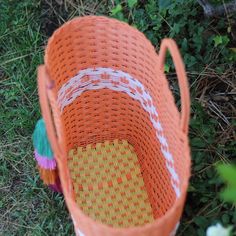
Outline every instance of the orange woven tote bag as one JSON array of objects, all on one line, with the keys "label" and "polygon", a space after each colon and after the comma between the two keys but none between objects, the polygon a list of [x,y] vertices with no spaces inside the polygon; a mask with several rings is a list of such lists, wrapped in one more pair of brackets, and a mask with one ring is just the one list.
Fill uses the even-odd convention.
[{"label": "orange woven tote bag", "polygon": [[[92,16],[86,16],[71,20],[58,29],[50,39],[46,48],[45,59],[45,65],[41,65],[38,70],[38,83],[40,102],[43,117],[45,121],[48,135],[56,159],[58,171],[66,203],[74,224],[76,235],[83,236],[169,236],[175,234],[182,212],[185,200],[190,173],[190,154],[188,140],[188,131],[190,107],[189,93],[186,75],[183,63],[175,42],[170,39],[163,39],[158,56],[151,44],[142,33],[125,23],[104,17]],[[164,72],[164,66],[167,50],[169,50],[175,66],[180,88],[181,100],[181,113],[177,109]]]}]

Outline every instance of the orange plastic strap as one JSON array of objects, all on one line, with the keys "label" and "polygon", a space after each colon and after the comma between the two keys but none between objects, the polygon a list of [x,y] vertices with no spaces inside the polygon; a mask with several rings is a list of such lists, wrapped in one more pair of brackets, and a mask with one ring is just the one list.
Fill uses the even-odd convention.
[{"label": "orange plastic strap", "polygon": [[62,156],[62,153],[58,144],[58,140],[56,134],[55,127],[52,116],[52,112],[49,104],[48,95],[48,90],[52,88],[53,86],[52,82],[49,77],[48,73],[47,73],[45,65],[40,65],[38,68],[38,87],[39,97],[42,115],[46,125],[46,128],[47,132],[50,142],[51,145],[56,157],[58,158]]},{"label": "orange plastic strap", "polygon": [[181,116],[180,125],[183,132],[187,134],[188,133],[188,129],[190,116],[190,99],[189,88],[184,64],[177,46],[175,42],[171,39],[163,39],[161,43],[159,55],[159,67],[164,74],[164,68],[167,49],[168,49],[172,57],[175,67],[178,79],[179,87],[180,87],[181,103]]},{"label": "orange plastic strap", "polygon": [[40,65],[38,68],[38,90],[41,109],[42,115],[46,125],[46,128],[49,140],[56,158],[57,163],[59,170],[63,171],[59,171],[59,175],[61,182],[63,190],[64,196],[67,197],[67,195],[73,196],[74,193],[71,182],[71,178],[69,176],[69,170],[66,168],[67,164],[66,155],[64,151],[60,148],[58,140],[56,133],[55,127],[49,100],[49,96],[52,97],[53,95],[52,90],[53,86],[53,82],[50,78],[47,72],[46,67],[45,65]]}]

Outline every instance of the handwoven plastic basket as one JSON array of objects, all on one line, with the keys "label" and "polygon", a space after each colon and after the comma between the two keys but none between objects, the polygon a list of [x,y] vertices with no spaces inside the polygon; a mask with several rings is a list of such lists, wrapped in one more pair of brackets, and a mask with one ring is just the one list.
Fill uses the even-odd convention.
[{"label": "handwoven plastic basket", "polygon": [[[151,44],[142,33],[126,24],[106,17],[88,16],[74,19],[65,24],[56,31],[50,39],[47,46],[45,56],[45,65],[40,66],[38,72],[38,80],[40,103],[43,117],[46,123],[47,131],[56,159],[64,196],[75,227],[76,234],[82,236],[119,236],[142,235],[157,236],[174,235],[183,210],[190,173],[190,156],[187,136],[189,120],[189,94],[187,81],[183,63],[176,45],[172,39],[163,39],[158,56]],[[167,49],[172,56],[179,82],[181,98],[181,115],[177,109],[164,72],[164,62]]]}]

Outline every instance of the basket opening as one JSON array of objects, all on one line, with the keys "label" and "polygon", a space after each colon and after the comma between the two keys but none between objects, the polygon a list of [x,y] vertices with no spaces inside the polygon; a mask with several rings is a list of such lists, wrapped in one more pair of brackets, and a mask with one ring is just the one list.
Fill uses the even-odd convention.
[{"label": "basket opening", "polygon": [[[78,97],[70,104],[64,108],[62,115],[63,120],[64,120],[68,153],[70,152],[69,158],[74,160],[69,162],[69,166],[78,206],[82,207],[85,203],[85,212],[91,217],[114,226],[129,226],[147,223],[164,215],[167,210],[171,208],[176,198],[176,195],[171,185],[170,179],[170,175],[166,167],[165,160],[162,153],[160,144],[156,138],[156,133],[154,128],[147,113],[142,107],[139,102],[124,93],[114,91],[106,89],[86,91]],[[83,188],[89,188],[88,182],[84,187],[81,178],[82,173],[79,168],[83,169],[88,168],[82,163],[86,158],[76,159],[76,162],[71,156],[72,150],[79,148],[81,150],[89,146],[94,146],[107,141],[113,142],[115,140],[126,140],[128,145],[133,146],[135,155],[137,159],[135,166],[141,172],[142,178],[135,181],[143,181],[145,188],[142,193],[149,198],[145,206],[141,208],[147,212],[146,217],[142,218],[135,222],[126,222],[119,225],[120,218],[112,220],[109,216],[101,218],[96,215],[92,208],[90,210],[84,201],[85,197]],[[103,207],[111,208],[114,212],[115,207],[109,206],[109,202],[105,202]],[[97,157],[95,155],[87,155],[87,162]],[[91,194],[95,200],[96,192],[91,190]],[[127,217],[131,214],[130,209],[126,209]],[[150,214],[149,208],[152,209],[152,215],[147,215]],[[134,191],[134,198],[138,196]],[[103,162],[108,165],[104,159]],[[120,168],[123,164],[118,165]],[[90,186],[92,190],[94,186]],[[73,163],[76,163],[73,168]]]},{"label": "basket opening", "polygon": [[[64,106],[61,110],[61,117],[67,152],[82,147],[84,151],[88,145],[95,145],[101,143],[126,140],[133,148],[139,163],[139,167],[154,219],[160,219],[172,207],[178,195],[183,183],[189,175],[189,164],[181,136],[182,132],[179,127],[179,114],[177,110],[171,93],[165,80],[156,68],[158,57],[153,47],[143,34],[124,23],[102,17],[82,17],[66,24],[53,35],[48,44],[45,58],[45,62],[50,76],[55,82],[55,91],[57,95],[63,86],[69,87],[74,77],[85,70],[93,68],[92,74],[98,68],[102,69],[104,73],[98,79],[92,75],[93,82],[88,82],[88,78],[85,73],[81,80],[86,86],[75,87],[71,90],[67,90],[67,95],[69,100],[65,100]],[[118,69],[130,75],[130,82],[138,81],[143,84],[144,90],[140,90],[140,86],[131,88],[123,76],[119,77],[122,87],[127,89],[121,90],[117,81],[110,78],[109,73],[117,73]],[[154,126],[151,119],[156,120],[155,116],[150,118],[150,114],[144,108],[146,102],[152,112],[154,107],[149,105],[151,95],[153,103],[157,109],[163,130],[162,133],[160,124],[156,122]],[[94,211],[84,212],[91,217],[108,224],[112,223],[97,218]],[[82,208],[82,197],[76,203]],[[144,96],[146,90],[150,96]],[[77,173],[71,172],[71,178]],[[60,99],[66,94],[62,93]],[[132,222],[125,225],[131,226]],[[68,153],[68,161],[71,157]],[[140,101],[141,97],[146,99]],[[159,129],[158,136],[156,129]],[[102,85],[100,81],[105,81]]]}]

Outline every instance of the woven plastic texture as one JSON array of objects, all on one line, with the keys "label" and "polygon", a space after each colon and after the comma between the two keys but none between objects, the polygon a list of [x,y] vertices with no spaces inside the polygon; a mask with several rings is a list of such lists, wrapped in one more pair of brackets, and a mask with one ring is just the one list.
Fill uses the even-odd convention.
[{"label": "woven plastic texture", "polygon": [[142,225],[153,221],[153,214],[144,183],[143,178],[141,173],[137,156],[132,146],[125,140],[114,140],[114,142],[108,141],[104,143],[98,143],[94,146],[88,145],[84,148],[72,149],[69,154],[69,168],[70,170],[77,201],[83,211],[91,217],[109,225],[119,227],[124,227]]},{"label": "woven plastic texture", "polygon": [[[77,97],[69,104],[65,106],[59,115],[54,112],[55,101],[53,101],[52,110],[56,119],[60,116],[61,124],[56,123],[57,132],[67,153],[72,149],[103,143],[107,140],[112,141],[116,139],[125,140],[134,148],[139,164],[142,177],[155,221],[142,228],[132,228],[137,223],[123,224],[131,228],[118,230],[98,224],[85,215],[92,215],[88,206],[85,210],[82,202],[84,197],[76,197],[76,187],[73,188],[75,193],[72,197],[66,194],[66,200],[75,225],[77,235],[131,235],[168,235],[172,232],[180,217],[184,203],[186,186],[189,176],[190,163],[187,139],[180,127],[180,116],[176,107],[165,76],[156,66],[158,62],[158,57],[153,47],[143,34],[124,23],[103,17],[85,17],[76,19],[66,24],[62,28],[55,32],[48,45],[46,51],[45,61],[50,78],[54,81],[54,88],[53,92],[56,97],[61,88],[65,85],[82,70],[90,68],[108,68],[121,71],[130,75],[141,83],[152,99],[152,103],[158,112],[158,118],[163,128],[163,143],[168,143],[168,150],[174,158],[171,168],[176,171],[177,179],[175,184],[184,191],[177,197],[170,180],[171,176],[166,164],[163,154],[163,147],[157,139],[156,132],[149,115],[143,108],[141,103],[124,92],[110,90],[106,88],[87,90]],[[75,164],[71,172],[72,181],[74,175],[81,175],[80,170],[75,171]],[[61,165],[61,172],[66,171],[67,160],[63,160],[66,165]],[[74,200],[80,208],[74,207]],[[107,225],[112,224],[107,217]],[[81,211],[82,207],[86,214]],[[127,209],[127,214],[131,213]],[[70,158],[68,163],[70,167]]]}]

